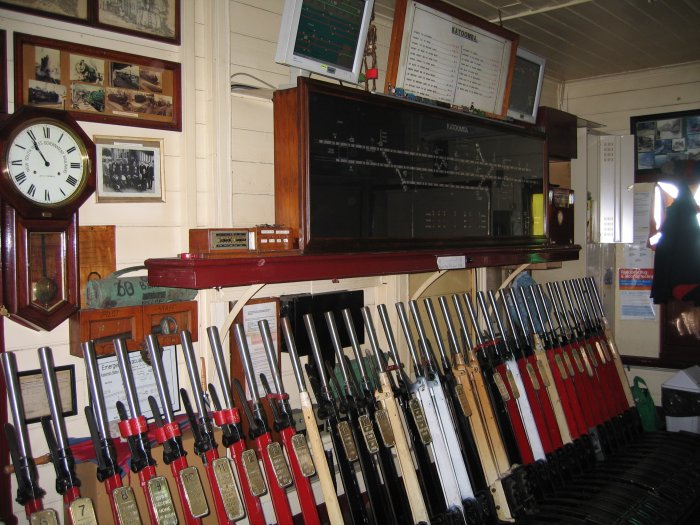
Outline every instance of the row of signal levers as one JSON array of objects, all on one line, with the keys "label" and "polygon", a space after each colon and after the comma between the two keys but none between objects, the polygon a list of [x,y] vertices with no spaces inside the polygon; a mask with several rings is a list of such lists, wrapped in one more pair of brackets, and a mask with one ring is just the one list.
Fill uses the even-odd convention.
[{"label": "row of signal levers", "polygon": [[[698,489],[674,492],[675,487],[699,482],[700,441],[687,435],[642,438],[629,386],[592,278],[542,285],[476,294],[476,305],[468,294],[438,297],[439,313],[431,299],[394,305],[410,363],[402,363],[387,306],[377,307],[386,347],[381,349],[370,308],[360,311],[370,348],[361,350],[351,310],[324,313],[333,351],[323,353],[312,315],[303,316],[312,356],[303,369],[288,318],[281,318],[281,329],[296,380],[306,431],[298,434],[267,320],[258,323],[272,377],[260,374],[261,395],[243,326],[233,326],[250,396],[238,380],[230,381],[217,328],[207,329],[219,381],[204,392],[189,332],[180,333],[194,404],[185,389],[179,390],[214,503],[211,510],[196,466],[188,464],[156,336],[148,336],[147,344],[159,397],[147,399],[155,419],[153,433],[173,474],[177,497],[172,494],[167,479],[157,475],[148,431],[124,339],[114,339],[115,350],[126,397],[117,404],[120,434],[129,445],[131,470],[137,474],[147,507],[143,517],[132,488],[122,484],[93,344],[82,343],[91,404],[84,409],[98,462],[98,476],[109,498],[115,525],[178,523],[177,506],[186,524],[199,524],[206,515],[215,514],[219,523],[234,523],[245,518],[253,525],[293,523],[292,507],[299,505],[305,524],[365,524],[470,523],[661,523],[659,516],[679,515]],[[63,418],[51,350],[38,349],[51,415],[41,419],[69,521],[75,525],[97,523],[92,502],[81,495]],[[56,511],[44,508],[27,435],[15,355],[9,351],[1,356],[15,425],[5,429],[18,482],[17,498],[32,523],[58,524]],[[340,342],[339,319],[347,333],[354,359],[349,360]],[[253,448],[246,449],[240,412],[246,417]],[[220,455],[213,428],[218,426],[227,454]],[[264,512],[261,498],[269,493],[274,517]],[[318,428],[327,429],[332,450],[327,450]],[[317,475],[322,497],[314,494],[311,478]],[[272,440],[271,427],[278,431],[280,442]],[[334,355],[335,369],[323,356]],[[268,402],[272,426],[262,402]]]}]

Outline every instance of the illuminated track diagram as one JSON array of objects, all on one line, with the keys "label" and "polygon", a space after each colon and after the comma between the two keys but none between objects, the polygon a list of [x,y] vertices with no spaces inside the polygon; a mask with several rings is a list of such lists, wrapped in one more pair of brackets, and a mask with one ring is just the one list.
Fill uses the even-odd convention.
[{"label": "illuminated track diagram", "polygon": [[[337,153],[333,162],[351,166],[371,167],[385,169],[393,169],[397,174],[403,187],[412,186],[440,187],[460,190],[485,191],[490,189],[481,185],[486,181],[521,183],[538,183],[537,178],[531,181],[524,177],[517,177],[493,174],[495,170],[518,172],[524,175],[533,171],[530,167],[506,163],[490,162],[484,160],[478,143],[474,143],[478,159],[440,156],[433,153],[410,151],[376,145],[360,144],[351,140],[316,139],[317,144],[336,148]],[[478,186],[468,186],[464,184],[409,180],[406,172],[418,173],[428,173],[432,175],[452,176],[476,179],[480,181]],[[390,155],[406,156],[415,159],[428,159],[434,162],[439,162],[438,166],[425,167],[414,164],[396,163],[391,160]],[[361,159],[351,159],[349,155],[339,154],[343,149],[361,152],[379,154],[384,161]],[[477,169],[486,168],[488,173],[474,172],[456,169],[448,169],[449,163],[454,163],[464,166],[472,166]]]}]

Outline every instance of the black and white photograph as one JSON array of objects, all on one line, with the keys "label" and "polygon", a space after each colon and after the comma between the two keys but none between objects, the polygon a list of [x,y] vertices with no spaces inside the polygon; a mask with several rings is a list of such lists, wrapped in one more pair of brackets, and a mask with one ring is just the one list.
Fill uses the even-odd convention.
[{"label": "black and white photograph", "polygon": [[50,83],[57,84],[61,84],[61,71],[60,50],[42,47],[35,48],[35,80]]},{"label": "black and white photograph", "polygon": [[111,72],[111,85],[115,87],[137,90],[140,88],[139,81],[139,66],[117,62],[113,62],[110,64]]},{"label": "black and white photograph", "polygon": [[63,85],[33,80],[28,80],[28,100],[30,104],[55,109],[64,109],[64,103],[66,96],[66,89]]},{"label": "black and white photograph", "polygon": [[92,57],[71,54],[70,57],[70,80],[86,83],[104,85],[104,60],[99,59]]},{"label": "black and white photograph", "polygon": [[143,0],[136,2],[132,0],[100,0],[97,12],[97,21],[101,25],[136,33],[143,33],[144,36],[179,42],[179,0]]},{"label": "black and white photograph", "polygon": [[146,90],[155,93],[161,93],[163,89],[162,84],[162,72],[152,69],[145,68],[141,67],[139,72],[141,88],[142,90]]},{"label": "black and white photograph", "polygon": [[164,202],[163,179],[163,139],[97,136],[93,138],[97,149],[97,202]]},{"label": "black and white photograph", "polygon": [[23,10],[31,10],[63,18],[75,19],[78,21],[88,19],[88,0],[1,0],[0,5]]}]

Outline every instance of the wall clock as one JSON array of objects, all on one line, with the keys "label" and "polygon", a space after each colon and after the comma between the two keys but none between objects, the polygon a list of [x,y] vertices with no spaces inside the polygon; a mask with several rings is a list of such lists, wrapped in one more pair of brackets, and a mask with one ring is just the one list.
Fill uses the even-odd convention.
[{"label": "wall clock", "polygon": [[74,119],[65,112],[24,106],[9,117],[0,127],[0,198],[2,202],[2,240],[4,307],[8,316],[21,324],[35,329],[52,330],[79,308],[79,295],[77,241],[78,209],[95,190],[95,146]]}]

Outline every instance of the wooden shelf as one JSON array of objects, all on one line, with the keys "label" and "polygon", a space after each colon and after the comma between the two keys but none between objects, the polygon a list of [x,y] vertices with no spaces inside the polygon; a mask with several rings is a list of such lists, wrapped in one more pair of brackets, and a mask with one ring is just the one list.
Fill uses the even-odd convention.
[{"label": "wooden shelf", "polygon": [[151,286],[167,286],[181,288],[201,289],[231,287],[264,283],[268,284],[291,282],[427,272],[438,270],[438,257],[465,256],[467,268],[576,260],[581,247],[577,245],[568,246],[524,247],[493,247],[485,248],[391,252],[271,255],[224,259],[174,258],[149,259],[145,261],[148,272],[148,281]]}]

